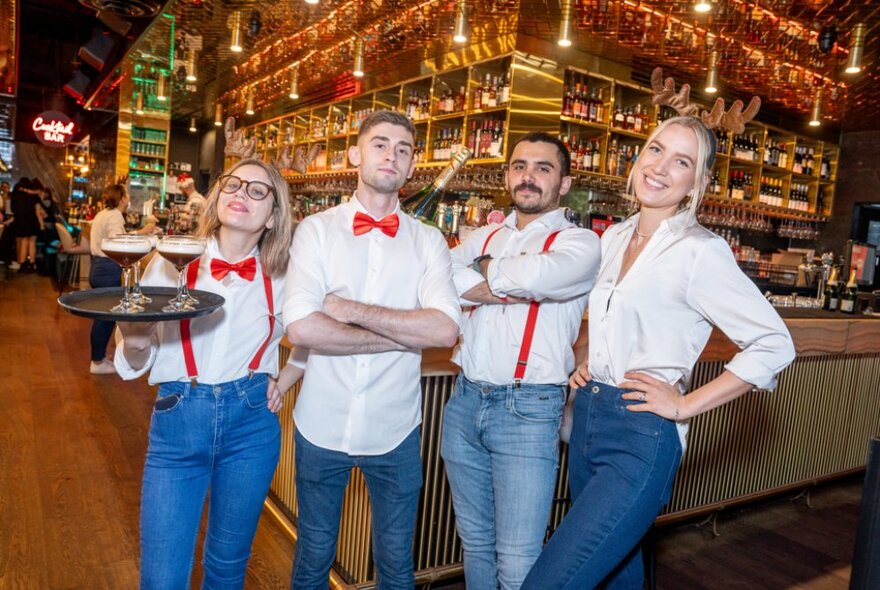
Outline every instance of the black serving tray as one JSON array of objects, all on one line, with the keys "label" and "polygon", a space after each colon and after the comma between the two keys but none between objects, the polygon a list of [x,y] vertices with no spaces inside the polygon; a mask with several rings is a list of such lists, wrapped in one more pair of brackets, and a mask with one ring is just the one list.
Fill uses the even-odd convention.
[{"label": "black serving tray", "polygon": [[224,304],[225,299],[218,294],[199,290],[190,290],[191,295],[200,301],[195,310],[189,311],[165,312],[161,309],[177,294],[176,287],[153,287],[145,286],[140,289],[153,302],[143,304],[144,311],[139,313],[116,313],[108,311],[118,304],[123,294],[123,287],[110,287],[70,292],[59,297],[58,301],[59,305],[74,315],[100,320],[138,322],[163,321],[170,321],[193,318],[210,314]]}]

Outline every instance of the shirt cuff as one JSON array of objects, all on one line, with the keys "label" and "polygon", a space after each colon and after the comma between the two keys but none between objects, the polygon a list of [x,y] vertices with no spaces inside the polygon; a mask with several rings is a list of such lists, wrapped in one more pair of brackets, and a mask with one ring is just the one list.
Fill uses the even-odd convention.
[{"label": "shirt cuff", "polygon": [[116,341],[116,348],[114,356],[114,364],[118,374],[123,380],[132,380],[140,377],[148,372],[152,367],[156,359],[158,347],[152,344],[150,348],[150,353],[147,361],[141,369],[137,369],[132,368],[125,358],[123,351],[123,340],[120,335]]},{"label": "shirt cuff", "polygon": [[469,300],[463,297],[464,294],[484,281],[485,279],[481,274],[468,267],[457,271],[454,275],[454,281],[459,295],[463,301],[475,304],[478,303]]},{"label": "shirt cuff", "polygon": [[295,367],[304,370],[306,367],[309,354],[309,349],[298,347],[294,347],[288,357],[287,364],[293,365]]},{"label": "shirt cuff", "polygon": [[290,324],[303,319],[307,317],[313,313],[322,311],[322,307],[313,305],[307,302],[299,302],[285,305],[282,312],[282,320],[285,331]]},{"label": "shirt cuff", "polygon": [[762,363],[741,353],[735,356],[730,362],[725,365],[725,369],[729,371],[742,380],[758,388],[772,391],[776,386],[777,381],[776,374]]},{"label": "shirt cuff", "polygon": [[504,277],[500,270],[502,259],[492,259],[487,266],[486,277],[491,293],[497,297],[502,298],[507,296],[507,286],[504,285]]}]

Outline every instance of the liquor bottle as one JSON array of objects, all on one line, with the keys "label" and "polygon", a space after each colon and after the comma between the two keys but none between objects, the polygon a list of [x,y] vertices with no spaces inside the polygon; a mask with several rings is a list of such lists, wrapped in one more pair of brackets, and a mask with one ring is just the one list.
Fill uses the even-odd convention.
[{"label": "liquor bottle", "polygon": [[420,189],[411,195],[401,199],[401,206],[417,219],[424,221],[434,219],[438,205],[442,199],[446,185],[451,179],[462,167],[471,154],[470,150],[463,146],[458,146],[457,150],[452,157],[449,163],[432,183]]},{"label": "liquor bottle", "polygon": [[447,216],[447,210],[449,206],[443,202],[437,203],[436,216],[436,226],[440,232],[446,236],[448,231]]},{"label": "liquor bottle", "polygon": [[855,308],[858,292],[858,287],[856,281],[856,269],[852,269],[849,276],[849,279],[843,292],[840,298],[840,311],[844,313],[853,314],[855,313]]},{"label": "liquor bottle", "polygon": [[836,311],[839,303],[839,291],[837,275],[837,267],[833,265],[830,276],[824,291],[824,296],[823,309],[831,311]]},{"label": "liquor bottle", "polygon": [[564,94],[562,110],[562,115],[568,117],[573,117],[573,95],[570,88],[566,84]]}]

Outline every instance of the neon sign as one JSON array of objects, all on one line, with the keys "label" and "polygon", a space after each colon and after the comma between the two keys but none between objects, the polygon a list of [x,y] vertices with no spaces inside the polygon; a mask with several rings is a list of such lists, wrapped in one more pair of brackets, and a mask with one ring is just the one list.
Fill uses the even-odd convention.
[{"label": "neon sign", "polygon": [[36,137],[42,144],[52,147],[63,147],[67,145],[74,133],[74,123],[66,114],[56,111],[45,111],[36,117],[33,122],[32,127]]}]

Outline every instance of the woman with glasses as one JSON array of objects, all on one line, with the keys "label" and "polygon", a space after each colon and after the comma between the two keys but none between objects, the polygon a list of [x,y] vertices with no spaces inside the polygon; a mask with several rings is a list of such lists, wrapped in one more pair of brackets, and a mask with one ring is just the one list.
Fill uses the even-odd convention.
[{"label": "woman with glasses", "polygon": [[[232,166],[211,189],[199,225],[199,235],[207,240],[206,251],[187,275],[191,287],[223,295],[226,304],[212,314],[190,320],[146,324],[121,322],[115,364],[123,379],[134,379],[149,371],[149,382],[159,386],[152,417],[144,472],[141,505],[141,588],[188,588],[198,529],[206,495],[210,494],[207,532],[204,545],[204,588],[241,588],[258,520],[280,452],[280,426],[275,412],[280,409],[282,396],[302,375],[301,365],[291,360],[278,372],[278,346],[283,333],[279,320],[291,235],[287,184],[275,168],[257,160],[244,160]],[[175,286],[177,271],[164,257],[153,257],[141,280],[142,285]]]}]

